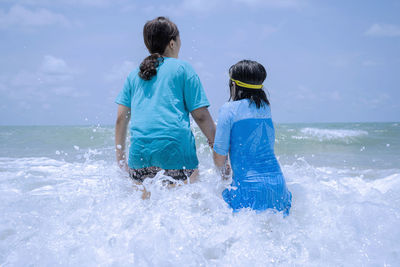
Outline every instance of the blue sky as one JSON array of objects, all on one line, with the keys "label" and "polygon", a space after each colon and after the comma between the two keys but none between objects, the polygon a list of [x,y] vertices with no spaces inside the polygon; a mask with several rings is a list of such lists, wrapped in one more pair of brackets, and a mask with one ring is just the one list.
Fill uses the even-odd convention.
[{"label": "blue sky", "polygon": [[210,110],[215,120],[219,108],[228,98],[227,69],[241,59],[250,59],[258,61],[266,67],[269,76],[264,84],[269,91],[274,122],[327,122],[400,121],[400,0],[378,1],[254,0],[217,0],[213,1],[189,0],[159,1],[96,0],[26,0],[16,1],[0,0],[0,125],[89,124],[114,124],[116,110],[115,97],[121,88],[128,73],[137,66],[148,53],[143,43],[142,28],[146,21],[160,15],[167,16],[177,24],[180,30],[182,43],[180,58],[191,63],[199,74],[211,104]]}]

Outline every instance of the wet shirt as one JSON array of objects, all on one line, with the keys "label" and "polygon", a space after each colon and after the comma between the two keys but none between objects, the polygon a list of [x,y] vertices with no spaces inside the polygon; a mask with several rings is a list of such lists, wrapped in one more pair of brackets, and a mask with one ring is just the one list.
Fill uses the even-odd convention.
[{"label": "wet shirt", "polygon": [[134,169],[155,166],[164,169],[197,169],[198,162],[195,145],[195,140],[190,128],[189,113],[196,109],[210,106],[199,78],[189,63],[178,59],[165,57],[157,69],[157,75],[147,82],[138,76],[139,68],[129,74],[122,90],[116,98],[117,103],[131,108],[130,135],[130,144],[128,165]]},{"label": "wet shirt", "polygon": [[251,208],[257,210],[263,210],[271,208],[288,213],[291,203],[291,194],[287,189],[285,181],[280,167],[274,153],[275,130],[272,120],[270,107],[267,105],[258,109],[255,104],[250,104],[249,100],[245,99],[237,101],[228,102],[221,107],[219,114],[216,135],[214,145],[215,152],[221,155],[229,155],[233,173],[233,181],[230,189],[224,190],[223,195],[225,201],[236,211],[242,208]]}]

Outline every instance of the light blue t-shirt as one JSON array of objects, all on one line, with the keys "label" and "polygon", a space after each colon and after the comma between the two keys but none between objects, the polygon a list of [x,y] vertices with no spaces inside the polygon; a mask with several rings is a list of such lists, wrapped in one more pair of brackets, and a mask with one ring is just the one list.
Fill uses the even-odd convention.
[{"label": "light blue t-shirt", "polygon": [[122,90],[116,98],[116,103],[124,105],[131,108],[130,134],[131,146],[130,144],[128,165],[134,169],[155,166],[164,169],[197,169],[198,161],[196,153],[195,140],[190,128],[189,113],[196,109],[210,106],[198,76],[190,64],[179,59],[164,57],[164,61],[157,67],[157,75],[147,82],[138,76],[139,68],[130,73]]},{"label": "light blue t-shirt", "polygon": [[275,156],[274,151],[275,134],[272,120],[270,107],[267,105],[258,109],[255,104],[251,104],[247,98],[242,100],[225,103],[221,108],[219,113],[216,133],[214,145],[214,151],[221,155],[229,155],[233,173],[232,189],[223,190],[223,199],[236,211],[245,208],[251,208],[255,210],[275,209],[283,212],[287,215],[291,206],[291,194],[288,190],[279,164]]}]

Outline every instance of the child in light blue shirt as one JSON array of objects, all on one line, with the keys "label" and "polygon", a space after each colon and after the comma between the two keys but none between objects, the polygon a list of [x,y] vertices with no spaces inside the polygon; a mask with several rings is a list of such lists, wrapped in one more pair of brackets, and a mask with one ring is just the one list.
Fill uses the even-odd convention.
[{"label": "child in light blue shirt", "polygon": [[230,101],[222,106],[219,113],[214,146],[214,162],[223,175],[226,171],[228,155],[233,173],[231,188],[223,190],[223,198],[235,212],[243,208],[249,208],[259,211],[270,209],[274,209],[288,215],[291,204],[292,195],[288,190],[281,169],[274,153],[275,134],[271,114],[270,104],[263,89],[263,83],[266,77],[265,67],[255,61],[243,60],[232,66],[229,71],[230,77]]}]

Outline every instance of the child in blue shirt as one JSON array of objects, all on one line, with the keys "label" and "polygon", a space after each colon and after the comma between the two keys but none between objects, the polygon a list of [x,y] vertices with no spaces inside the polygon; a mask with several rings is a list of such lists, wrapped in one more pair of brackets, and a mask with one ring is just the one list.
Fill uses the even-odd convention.
[{"label": "child in blue shirt", "polygon": [[271,114],[270,104],[263,89],[263,83],[267,75],[264,67],[256,61],[243,60],[229,68],[230,82],[229,80],[231,102],[224,103],[219,112],[216,134],[214,144],[214,162],[223,175],[229,170],[228,155],[233,173],[231,188],[223,191],[223,198],[235,212],[243,208],[249,208],[259,211],[270,209],[274,209],[288,215],[291,204],[292,195],[288,190],[281,169],[274,153],[275,134]]},{"label": "child in blue shirt", "polygon": [[[195,181],[198,171],[198,159],[196,153],[195,140],[190,127],[189,113],[190,113],[211,144],[214,140],[215,125],[207,109],[209,104],[202,85],[198,76],[190,64],[178,59],[181,43],[179,32],[177,25],[165,17],[158,17],[144,24],[143,32],[144,42],[149,51],[150,55],[144,59],[139,68],[130,73],[123,88],[117,97],[116,102],[119,106],[115,129],[116,156],[119,167],[127,171],[132,179],[139,184],[146,178],[154,178],[158,172],[163,171],[165,175],[177,180],[188,181]],[[128,125],[129,129],[131,142],[127,161],[125,149],[125,143]]]}]

